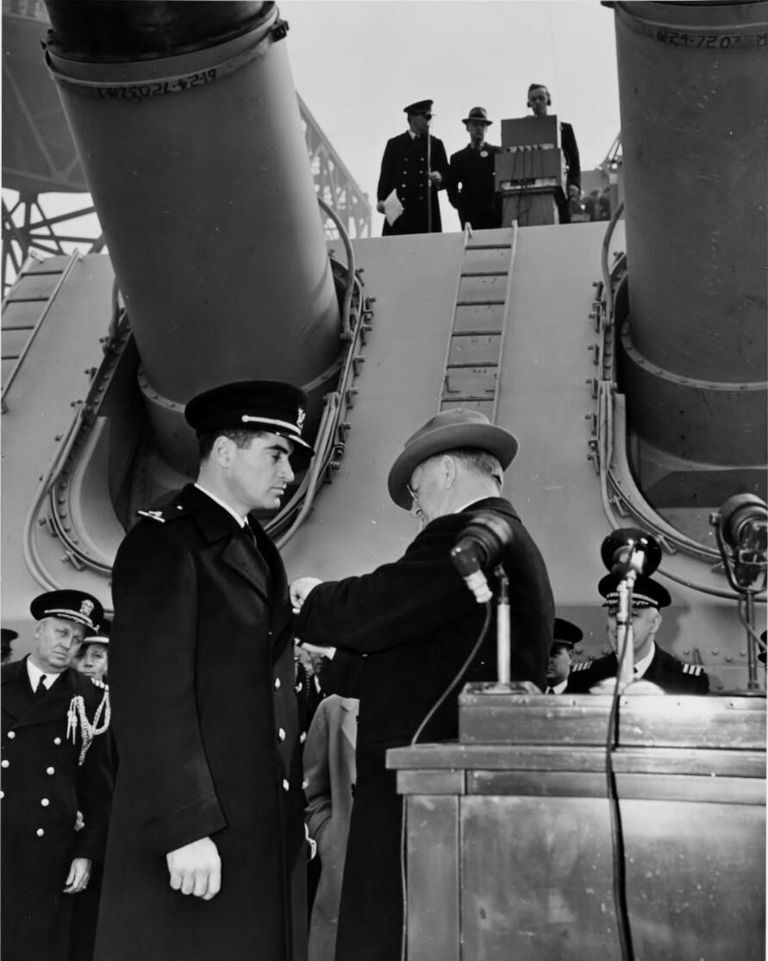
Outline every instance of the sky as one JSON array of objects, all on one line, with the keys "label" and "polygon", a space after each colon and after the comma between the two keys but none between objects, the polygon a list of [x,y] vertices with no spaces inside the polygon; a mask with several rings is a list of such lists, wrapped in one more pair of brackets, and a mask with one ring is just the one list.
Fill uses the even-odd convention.
[{"label": "sky", "polygon": [[[288,53],[296,88],[359,185],[374,202],[381,156],[387,139],[407,128],[402,106],[419,99],[434,99],[432,133],[443,141],[449,155],[469,142],[461,120],[472,106],[484,106],[495,123],[489,128],[488,141],[500,142],[500,119],[527,115],[526,90],[531,81],[548,85],[553,101],[551,111],[574,126],[583,170],[599,165],[620,129],[613,12],[595,0],[280,0],[280,15],[289,22]],[[375,215],[374,235],[380,234],[380,216]]]}]

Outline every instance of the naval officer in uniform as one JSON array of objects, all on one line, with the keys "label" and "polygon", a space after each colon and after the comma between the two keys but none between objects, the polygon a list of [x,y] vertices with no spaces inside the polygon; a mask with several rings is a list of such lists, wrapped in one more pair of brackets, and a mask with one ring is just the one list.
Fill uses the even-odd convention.
[{"label": "naval officer in uniform", "polygon": [[[704,695],[709,692],[709,677],[701,666],[682,662],[657,645],[655,638],[662,622],[661,610],[671,604],[670,595],[663,585],[649,577],[640,575],[636,577],[632,598],[631,618],[633,641],[634,679],[651,682],[666,693]],[[616,650],[617,644],[617,617],[619,602],[618,586],[621,580],[621,575],[612,573],[603,577],[598,585],[599,592],[605,599],[604,605],[607,609],[607,633],[614,652],[595,660],[573,664],[565,693],[585,693],[602,681],[616,677],[618,669]]]},{"label": "naval officer in uniform", "polygon": [[410,104],[404,108],[408,121],[408,130],[387,142],[382,160],[377,190],[377,210],[382,214],[385,210],[384,202],[394,190],[404,210],[391,225],[386,218],[383,227],[383,236],[442,231],[438,192],[446,186],[448,177],[448,161],[443,142],[429,134],[433,100],[424,100]]},{"label": "naval officer in uniform", "polygon": [[[33,600],[29,609],[37,622],[32,652],[25,658],[2,667],[2,887],[3,896],[2,961],[68,961],[74,900],[88,885],[94,860],[103,858],[112,785],[108,738],[103,736],[109,723],[109,704],[104,690],[69,667],[71,656],[88,632],[94,632],[103,617],[103,607],[95,597],[75,589],[46,592]],[[82,812],[84,827],[76,831],[77,812]]]},{"label": "naval officer in uniform", "polygon": [[105,868],[96,947],[97,961],[157,961],[210,959],[284,961],[293,957],[293,938],[305,937],[306,903],[295,911],[295,901],[305,897],[303,797],[287,579],[279,553],[251,511],[276,512],[294,475],[291,461],[313,451],[301,435],[307,404],[303,392],[287,383],[250,381],[221,386],[197,396],[186,406],[185,417],[198,436],[200,464],[197,480],[172,496],[163,508],[146,512],[121,543],[113,570],[114,617],[110,640],[110,689],[119,762]]}]

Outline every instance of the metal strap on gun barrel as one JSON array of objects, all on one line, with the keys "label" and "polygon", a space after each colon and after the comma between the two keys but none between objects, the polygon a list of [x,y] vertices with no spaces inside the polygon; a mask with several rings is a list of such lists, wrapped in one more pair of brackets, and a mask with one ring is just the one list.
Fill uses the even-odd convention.
[{"label": "metal strap on gun barrel", "polygon": [[350,317],[350,311],[355,279],[355,261],[354,252],[348,235],[340,219],[331,206],[318,196],[318,203],[321,208],[333,221],[337,227],[341,239],[344,244],[347,257],[347,285],[341,311],[343,328],[341,335],[342,339],[347,340],[352,339],[354,332]]},{"label": "metal strap on gun barrel", "polygon": [[624,202],[622,201],[613,213],[605,233],[601,250],[601,267],[606,298],[606,315],[609,319],[613,319],[613,309],[614,305],[613,296],[613,290],[611,285],[610,268],[608,262],[608,255],[610,244],[615,227],[624,210]]},{"label": "metal strap on gun barrel", "polygon": [[333,446],[340,405],[340,396],[337,391],[325,395],[326,404],[316,438],[317,452],[312,464],[301,486],[303,490],[303,501],[296,517],[287,531],[275,540],[279,550],[285,546],[302,524],[312,506],[318,484],[324,475]]},{"label": "metal strap on gun barrel", "polygon": [[191,82],[202,73],[207,75],[206,83],[213,82],[236,72],[261,54],[264,44],[269,42],[276,21],[269,30],[258,37],[254,44],[220,64],[215,64],[190,73],[170,75],[138,83],[129,83],[121,81],[88,80],[70,77],[60,72],[54,65],[48,50],[44,52],[46,66],[57,83],[78,88],[83,92],[94,97],[104,97],[104,92],[112,90],[135,91],[131,96],[125,96],[120,99],[142,100],[152,96],[182,93],[198,85]]}]

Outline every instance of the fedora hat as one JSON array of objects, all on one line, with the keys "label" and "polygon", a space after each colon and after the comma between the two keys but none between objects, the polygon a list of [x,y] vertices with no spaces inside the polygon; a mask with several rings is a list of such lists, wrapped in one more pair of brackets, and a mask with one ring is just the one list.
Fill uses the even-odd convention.
[{"label": "fedora hat", "polygon": [[478,106],[479,107],[474,107],[469,110],[467,117],[463,118],[462,122],[466,124],[470,122],[481,122],[486,125],[490,125],[494,122],[488,119],[486,109]]},{"label": "fedora hat", "polygon": [[493,454],[505,470],[512,461],[518,451],[518,441],[511,433],[491,423],[483,413],[472,409],[456,408],[440,412],[431,418],[418,430],[406,440],[403,451],[399,454],[389,472],[388,489],[391,497],[396,504],[406,510],[410,510],[411,500],[407,486],[416,467],[430,457],[458,448],[474,448]]}]

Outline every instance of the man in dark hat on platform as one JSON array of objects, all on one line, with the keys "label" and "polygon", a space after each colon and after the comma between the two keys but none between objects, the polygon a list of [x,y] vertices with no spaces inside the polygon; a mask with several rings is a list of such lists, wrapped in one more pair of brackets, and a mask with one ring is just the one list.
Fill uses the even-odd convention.
[{"label": "man in dark hat on platform", "polygon": [[[377,191],[377,211],[386,214],[383,229],[383,236],[429,232],[442,232],[438,192],[446,186],[448,175],[448,161],[443,142],[429,134],[433,100],[421,100],[403,108],[408,120],[408,131],[387,141],[382,161]],[[403,211],[393,219],[399,210],[398,201]]]},{"label": "man in dark hat on platform", "polygon": [[[570,223],[570,201],[579,199],[581,195],[581,176],[579,152],[572,124],[560,121],[560,139],[566,175],[565,189],[558,192],[557,203],[560,223]],[[547,117],[552,102],[550,93],[545,84],[531,83],[528,88],[527,104],[535,117]]]},{"label": "man in dark hat on platform", "polygon": [[581,641],[583,633],[578,626],[563,618],[556,617],[554,625],[554,637],[550,652],[546,678],[546,694],[561,694],[565,692],[572,664],[575,645]]},{"label": "man in dark hat on platform", "polygon": [[[74,902],[73,896],[87,889],[94,861],[104,856],[112,783],[108,739],[109,707],[103,691],[69,666],[71,657],[86,635],[95,631],[103,616],[103,607],[95,597],[78,590],[57,590],[38,595],[29,607],[36,624],[32,651],[27,657],[2,667],[2,888],[3,894],[2,961],[68,961]],[[78,810],[86,822],[80,831],[75,829]]]},{"label": "man in dark hat on platform", "polygon": [[12,653],[12,642],[18,638],[18,632],[7,628],[2,628],[0,631],[0,663],[5,664],[10,660]]},{"label": "man in dark hat on platform", "polygon": [[[548,576],[542,556],[509,501],[500,496],[504,473],[519,448],[514,436],[475,410],[452,409],[435,415],[408,439],[389,472],[388,486],[391,499],[420,522],[422,530],[399,559],[365,575],[331,583],[305,577],[291,584],[291,597],[299,611],[296,633],[305,644],[338,646],[320,681],[325,688],[342,696],[361,699],[356,754],[357,778],[343,882],[336,951],[336,961],[399,961],[401,955],[402,899],[400,876],[401,799],[397,793],[395,772],[385,769],[386,749],[409,743],[443,693],[448,695],[419,733],[424,742],[458,737],[458,694],[467,682],[496,679],[495,604],[480,605],[455,569],[449,554],[469,522],[509,525],[512,537],[500,556],[510,584],[511,680],[544,687],[547,660],[553,636],[554,607]],[[480,647],[475,652],[487,611],[490,619]],[[494,592],[499,585],[495,573],[486,572]]]},{"label": "man in dark hat on platform", "polygon": [[501,148],[485,141],[486,130],[491,124],[484,107],[473,107],[463,121],[470,137],[470,144],[450,157],[448,188],[449,201],[458,211],[462,229],[469,223],[476,229],[491,229],[500,227],[502,220],[501,196],[495,193],[494,178],[495,157]]},{"label": "man in dark hat on platform", "polygon": [[151,961],[252,958],[286,961],[301,953],[306,923],[302,772],[300,760],[290,605],[285,572],[279,553],[251,512],[276,512],[294,475],[293,463],[314,453],[302,435],[307,405],[304,392],[286,383],[249,380],[208,390],[187,403],[184,416],[198,437],[200,460],[198,478],[157,509],[145,511],[120,546],[113,571],[114,617],[110,641],[110,687],[119,764],[105,870],[96,951],[98,961]]},{"label": "man in dark hat on platform", "polygon": [[[654,640],[662,622],[660,610],[672,604],[670,595],[663,585],[649,577],[640,575],[636,578],[632,595],[631,616],[633,643],[634,677],[652,683],[666,693],[679,694],[707,694],[709,690],[709,677],[701,666],[682,662],[658,646]],[[599,593],[604,597],[607,610],[607,634],[614,652],[595,660],[576,663],[572,667],[566,693],[585,693],[602,681],[616,677],[618,669],[617,653],[617,615],[619,607],[618,587],[621,580],[621,575],[612,573],[603,577],[598,584]]]}]

